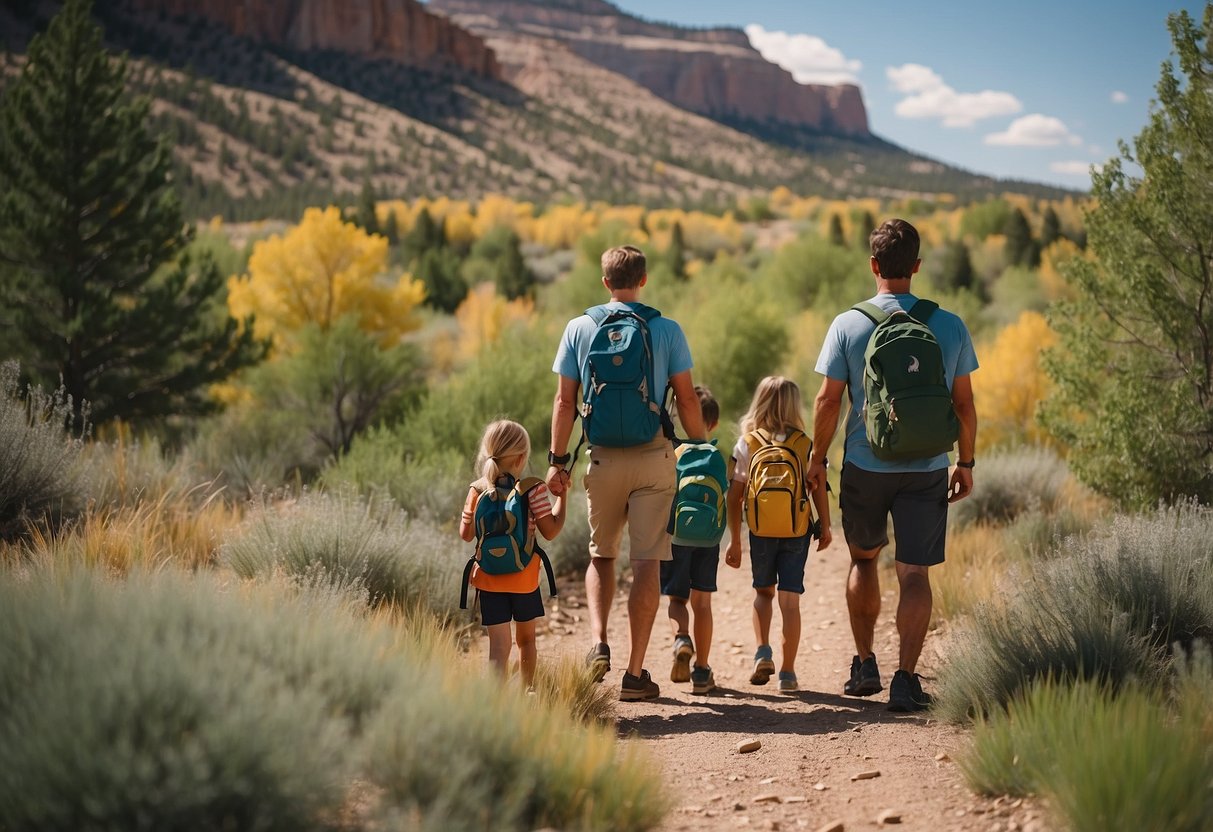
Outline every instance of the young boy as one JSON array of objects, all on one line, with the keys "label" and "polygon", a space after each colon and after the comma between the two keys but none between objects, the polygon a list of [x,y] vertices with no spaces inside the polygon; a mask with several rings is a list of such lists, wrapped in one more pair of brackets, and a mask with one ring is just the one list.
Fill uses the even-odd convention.
[{"label": "young boy", "polygon": [[[672,548],[673,559],[660,564],[661,594],[668,596],[668,614],[674,634],[673,653],[674,659],[670,677],[673,682],[692,681],[694,694],[706,694],[715,688],[714,676],[708,663],[713,628],[711,593],[715,592],[720,549],[719,545],[708,547],[690,547],[674,544]],[[719,405],[707,387],[695,386],[695,391],[698,396],[708,437],[715,431],[719,420]],[[694,642],[689,633],[688,600],[694,615]],[[696,661],[691,668],[692,655]]]}]

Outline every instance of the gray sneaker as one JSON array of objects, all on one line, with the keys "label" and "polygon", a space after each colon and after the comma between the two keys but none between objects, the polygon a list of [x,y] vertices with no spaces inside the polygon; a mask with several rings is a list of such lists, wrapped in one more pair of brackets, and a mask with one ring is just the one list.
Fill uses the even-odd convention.
[{"label": "gray sneaker", "polygon": [[849,696],[864,697],[880,692],[883,688],[881,683],[875,655],[873,654],[861,661],[857,655],[853,657],[850,677],[844,684],[844,694]]},{"label": "gray sneaker", "polygon": [[778,672],[778,689],[782,692],[794,692],[800,690],[795,672],[783,671]]},{"label": "gray sneaker", "polygon": [[710,693],[716,686],[713,673],[710,667],[705,667],[695,666],[690,672],[690,678],[693,686],[692,693],[701,695]]},{"label": "gray sneaker", "polygon": [[670,675],[671,682],[681,683],[689,681],[691,677],[691,668],[690,664],[694,651],[693,643],[690,637],[686,635],[679,635],[674,638],[673,651],[673,663]]},{"label": "gray sneaker", "polygon": [[922,690],[920,676],[916,673],[912,674],[903,670],[898,670],[891,681],[888,710],[896,712],[920,712],[928,709],[932,703],[932,697]]},{"label": "gray sneaker", "polygon": [[755,667],[750,679],[751,684],[758,685],[766,685],[776,669],[773,659],[773,652],[770,645],[759,645],[755,655]]},{"label": "gray sneaker", "polygon": [[599,643],[590,650],[586,657],[586,664],[595,682],[601,682],[610,669],[610,647],[604,643]]},{"label": "gray sneaker", "polygon": [[651,678],[648,670],[642,670],[641,676],[637,677],[625,671],[622,683],[620,697],[620,701],[636,701],[657,698],[660,694],[660,688]]}]

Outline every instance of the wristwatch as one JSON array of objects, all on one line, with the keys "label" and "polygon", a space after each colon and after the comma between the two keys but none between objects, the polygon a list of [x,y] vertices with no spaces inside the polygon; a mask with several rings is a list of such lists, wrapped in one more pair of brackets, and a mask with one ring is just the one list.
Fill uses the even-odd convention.
[{"label": "wristwatch", "polygon": [[553,451],[549,450],[548,455],[548,461],[551,466],[562,466],[567,464],[571,459],[571,453],[566,452],[563,456],[557,456]]},{"label": "wristwatch", "polygon": [[961,468],[972,469],[975,467],[975,460],[970,460],[966,462],[957,460],[956,466]]}]

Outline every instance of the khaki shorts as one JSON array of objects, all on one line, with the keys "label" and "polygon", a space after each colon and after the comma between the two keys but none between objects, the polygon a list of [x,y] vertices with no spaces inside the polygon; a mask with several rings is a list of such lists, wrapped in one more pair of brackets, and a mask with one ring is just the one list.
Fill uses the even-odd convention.
[{"label": "khaki shorts", "polygon": [[628,527],[631,560],[672,560],[671,536],[667,530],[676,489],[675,455],[670,441],[662,438],[645,445],[625,448],[591,447],[589,454],[590,461],[584,481],[587,495],[590,535],[590,555],[594,557],[613,559],[619,556],[625,523]]}]

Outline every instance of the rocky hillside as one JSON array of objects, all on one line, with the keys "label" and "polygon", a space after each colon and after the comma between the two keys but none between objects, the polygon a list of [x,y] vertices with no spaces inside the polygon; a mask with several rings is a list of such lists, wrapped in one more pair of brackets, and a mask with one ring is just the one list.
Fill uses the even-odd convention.
[{"label": "rocky hillside", "polygon": [[801,85],[788,72],[766,60],[753,48],[744,32],[735,28],[689,29],[640,20],[601,0],[551,3],[534,0],[430,0],[430,9],[450,16],[455,22],[494,43],[518,37],[551,39],[565,46],[575,54],[635,82],[678,107],[728,123],[780,122],[826,134],[853,137],[869,137],[867,117],[859,88],[854,85]]}]

